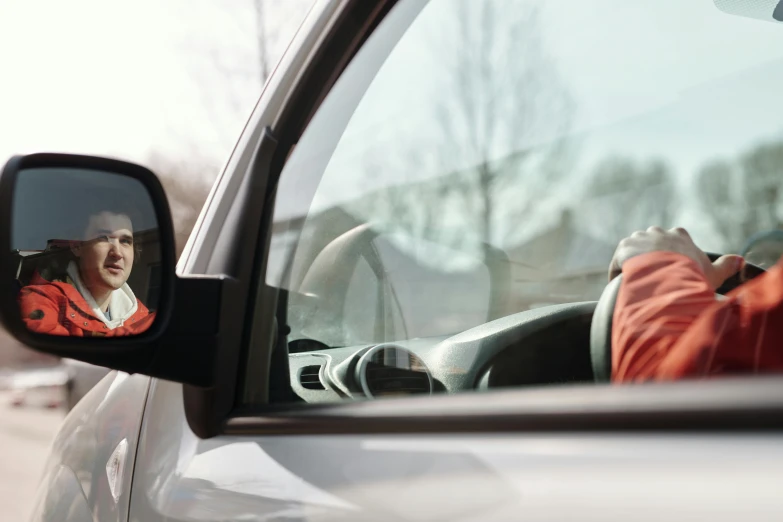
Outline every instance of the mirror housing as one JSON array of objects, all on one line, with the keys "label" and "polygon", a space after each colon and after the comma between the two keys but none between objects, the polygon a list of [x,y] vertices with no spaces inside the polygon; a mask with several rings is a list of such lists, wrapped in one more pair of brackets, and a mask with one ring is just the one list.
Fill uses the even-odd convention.
[{"label": "mirror housing", "polygon": [[[160,182],[151,171],[139,165],[114,159],[68,154],[41,153],[10,158],[0,176],[0,322],[17,340],[38,351],[60,357],[73,359],[130,373],[140,373],[207,388],[211,383],[220,312],[225,278],[177,278],[175,271],[175,245],[173,225],[167,198]],[[21,264],[18,246],[14,246],[16,199],[20,193],[34,194],[43,177],[29,176],[25,182],[24,176],[32,172],[45,172],[48,179],[56,179],[60,170],[72,176],[71,195],[92,188],[91,184],[79,185],[81,179],[94,180],[106,192],[107,179],[125,181],[134,180],[133,185],[138,187],[137,193],[149,198],[144,204],[154,209],[154,222],[157,228],[155,260],[159,265],[159,279],[156,283],[154,319],[147,328],[134,333],[115,336],[89,336],[84,332],[49,335],[28,328],[29,320],[44,315],[40,310],[33,310],[26,322],[20,310],[22,283],[18,280]],[[56,221],[61,214],[48,215],[52,230],[63,229]],[[198,302],[198,306],[181,307],[179,314],[174,310],[176,300],[188,305]],[[117,244],[116,236],[101,236],[100,241]],[[71,253],[64,246],[56,255]],[[115,201],[121,201],[126,194],[116,194]],[[43,195],[52,187],[40,186]],[[96,304],[97,300],[85,299],[86,303]],[[127,269],[124,278],[128,277],[133,269]],[[52,285],[47,279],[41,279],[45,285]],[[79,201],[70,205],[77,210]],[[48,240],[45,253],[50,252]],[[117,284],[126,286],[124,279]]]}]

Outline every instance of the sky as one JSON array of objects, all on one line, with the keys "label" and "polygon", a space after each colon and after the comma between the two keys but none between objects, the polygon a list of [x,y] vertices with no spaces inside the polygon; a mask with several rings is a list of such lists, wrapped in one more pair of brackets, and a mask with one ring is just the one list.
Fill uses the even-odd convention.
[{"label": "sky", "polygon": [[[181,174],[214,176],[226,159],[260,92],[256,21],[252,0],[138,0],[132,3],[108,0],[6,0],[0,3],[0,60],[4,79],[0,101],[0,156],[44,150],[111,155],[145,164],[153,154],[207,164],[210,168]],[[689,188],[700,165],[708,159],[734,156],[757,142],[778,137],[783,129],[776,109],[783,86],[783,32],[779,25],[727,15],[714,7],[713,0],[665,0],[630,2],[619,0],[522,2],[542,7],[541,33],[546,49],[578,107],[569,133],[579,140],[579,164],[573,168],[577,182],[604,156],[620,153],[642,161],[662,155],[674,165],[679,184]],[[340,177],[340,183],[321,183],[319,200],[322,207],[350,199],[399,180],[380,176],[368,181],[363,160],[370,152],[377,157],[393,158],[404,144],[435,135],[432,101],[449,93],[443,78],[444,49],[432,46],[448,32],[449,0],[433,0],[390,56],[360,104],[325,174]],[[271,65],[280,55],[313,0],[264,0]],[[425,164],[411,175],[422,177],[442,175],[445,167]],[[690,206],[683,209],[685,220],[697,229],[702,225]],[[562,187],[559,199],[574,198],[579,182]],[[546,133],[527,137],[524,146],[546,143]],[[470,159],[455,154],[452,167],[466,166]],[[510,151],[501,145],[491,152],[499,158]],[[767,6],[772,0],[756,0],[750,4]]]},{"label": "sky", "polygon": [[[666,0],[630,3],[619,0],[592,0],[588,2],[551,0],[522,2],[543,7],[542,33],[549,53],[575,101],[576,120],[569,133],[588,134],[588,162],[613,150],[644,156],[664,155],[673,159],[683,172],[690,172],[708,156],[717,153],[729,155],[758,139],[781,132],[783,124],[774,109],[783,83],[783,26],[731,16],[716,10],[711,0]],[[437,66],[447,52],[426,52],[432,32],[445,25],[451,7],[448,0],[432,1],[385,64],[357,110],[332,164],[343,169],[356,166],[355,149],[369,146],[368,129],[379,143],[399,125],[420,135],[431,134],[437,122],[428,108],[438,96],[448,95],[448,87],[438,83],[443,70]],[[726,124],[703,126],[695,134],[683,124],[719,120]],[[415,88],[406,88],[406,96],[394,98],[391,94],[416,80]],[[499,148],[491,155],[501,158],[510,152],[498,139]],[[526,144],[535,145],[542,137],[533,135]],[[352,138],[357,147],[349,146]]]},{"label": "sky", "polygon": [[[719,249],[722,245],[696,203],[695,178],[702,166],[717,159],[733,160],[758,144],[783,138],[779,106],[783,83],[783,24],[730,15],[716,8],[712,0],[657,0],[630,2],[626,0],[525,0],[518,2],[494,1],[501,11],[513,3],[515,10],[538,6],[540,43],[573,101],[572,121],[566,134],[579,148],[576,163],[570,167],[568,180],[542,195],[557,206],[578,200],[590,173],[603,158],[620,155],[640,164],[659,158],[670,164],[682,196],[677,221],[695,232],[704,248]],[[360,101],[326,166],[312,210],[324,209],[359,198],[382,187],[441,175],[478,164],[481,159],[464,148],[471,129],[459,131],[452,123],[449,153],[435,161],[444,133],[443,121],[436,112],[439,102],[460,96],[453,77],[448,75],[447,66],[459,53],[479,52],[460,48],[453,16],[457,3],[450,0],[431,0],[383,64]],[[519,139],[496,139],[489,150],[489,158],[503,158],[515,150],[552,145],[552,131],[526,133]],[[346,95],[344,100],[327,100],[322,109],[322,138],[315,136],[316,118],[313,131],[300,142],[333,140],[335,115],[340,113],[340,104],[351,105],[354,97]],[[499,53],[488,62],[497,71],[522,67],[525,56]],[[348,92],[366,73],[351,69],[370,68],[360,54],[341,80]],[[500,135],[511,132],[511,111],[501,111]],[[545,96],[550,84],[531,94],[521,91],[510,93],[510,97]],[[500,15],[492,34],[503,34],[505,20],[513,17]],[[544,222],[527,227],[528,236],[542,231]],[[501,80],[491,85],[498,99],[504,91]],[[313,170],[309,158],[301,164],[301,171]],[[770,7],[770,0],[754,0],[748,3]],[[469,20],[478,24],[479,13],[474,11]],[[600,223],[582,223],[586,227],[600,227]],[[377,53],[370,45],[363,54]]]},{"label": "sky", "polygon": [[[3,79],[0,98],[0,160],[13,154],[43,151],[73,152],[114,156],[144,164],[153,153],[175,160],[195,157],[219,168],[225,161],[260,93],[254,0],[166,0],[137,0],[130,2],[111,0],[5,0],[0,3],[0,63]],[[275,64],[313,0],[263,0],[271,63]]]}]

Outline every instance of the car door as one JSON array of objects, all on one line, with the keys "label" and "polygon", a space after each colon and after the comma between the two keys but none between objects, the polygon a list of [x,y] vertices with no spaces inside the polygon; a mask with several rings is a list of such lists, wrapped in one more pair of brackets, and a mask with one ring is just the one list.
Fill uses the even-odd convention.
[{"label": "car door", "polygon": [[[594,384],[589,355],[590,317],[616,242],[639,227],[680,223],[718,251],[725,237],[703,225],[715,211],[685,189],[700,180],[701,165],[753,146],[774,119],[748,100],[741,114],[755,122],[714,131],[729,99],[740,99],[755,85],[754,96],[773,99],[783,82],[749,66],[779,56],[781,30],[728,18],[708,2],[536,1],[400,0],[396,2],[322,4],[313,12],[265,92],[191,239],[179,269],[189,274],[214,271],[235,225],[230,206],[273,136],[277,146],[266,179],[267,207],[257,216],[261,238],[253,300],[244,319],[245,341],[228,414],[208,439],[197,434],[198,390],[157,379],[150,390],[134,472],[130,520],[655,520],[675,516],[703,520],[780,519],[777,485],[783,477],[783,441],[778,434],[783,384],[776,378],[621,387]],[[304,85],[294,79],[315,54],[322,69]],[[341,28],[343,54],[329,51],[336,26]]]}]

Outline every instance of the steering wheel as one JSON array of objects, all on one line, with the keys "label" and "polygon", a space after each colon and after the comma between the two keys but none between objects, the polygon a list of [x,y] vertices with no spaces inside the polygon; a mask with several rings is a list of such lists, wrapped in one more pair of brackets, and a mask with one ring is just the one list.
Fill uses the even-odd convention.
[{"label": "steering wheel", "polygon": [[[606,286],[596,306],[591,323],[590,342],[591,359],[594,377],[596,382],[610,382],[612,363],[611,357],[612,321],[618,293],[623,275],[619,275]],[[715,291],[719,295],[725,295],[745,282],[758,276],[766,271],[762,268],[746,262],[742,270],[724,282],[722,286]],[[721,254],[707,253],[708,258],[713,262],[721,256]]]}]

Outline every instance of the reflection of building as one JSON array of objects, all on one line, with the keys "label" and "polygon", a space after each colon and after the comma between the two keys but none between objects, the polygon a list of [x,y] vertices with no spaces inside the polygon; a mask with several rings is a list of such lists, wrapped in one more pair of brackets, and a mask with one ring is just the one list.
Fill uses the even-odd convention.
[{"label": "reflection of building", "polygon": [[[538,307],[553,304],[597,300],[606,284],[608,267],[616,246],[581,231],[569,212],[564,212],[559,222],[530,239],[505,249],[496,260],[455,269],[435,265],[428,259],[425,241],[414,241],[415,248],[403,249],[388,240],[388,236],[381,233],[371,241],[399,305],[390,307],[400,308],[409,336],[428,336],[440,332],[454,332],[495,318]],[[362,224],[360,219],[351,215],[345,208],[335,207],[309,216],[276,223],[273,232],[270,274],[274,279],[290,261],[288,249],[294,247],[300,233],[301,240],[288,288],[298,292],[306,273],[320,252],[337,237]],[[362,288],[362,292],[348,292],[343,305],[346,324],[367,325],[356,329],[371,337],[375,321],[374,306],[380,288],[372,271],[364,270],[365,281],[351,280],[349,287]],[[358,270],[351,278],[360,277]]]},{"label": "reflection of building", "polygon": [[[136,297],[152,310],[156,308],[159,297],[161,276],[159,232],[157,228],[134,232],[134,242],[137,252],[128,282]],[[67,240],[53,239],[48,241],[45,250],[14,251],[18,259],[17,280],[20,287],[27,285],[36,272],[46,279],[50,280],[56,277],[60,277],[64,274],[68,264],[74,257],[70,249],[71,241]]]},{"label": "reflection of building", "polygon": [[528,308],[550,304],[597,300],[606,284],[608,269],[616,246],[579,231],[570,212],[564,211],[558,224],[523,243],[508,250],[508,255],[512,264],[512,278],[514,282],[513,308],[523,310]]}]

